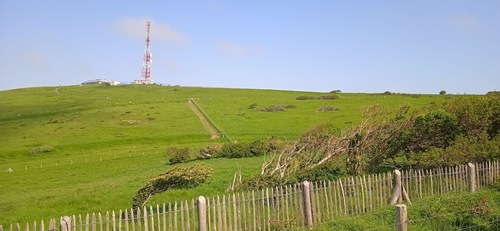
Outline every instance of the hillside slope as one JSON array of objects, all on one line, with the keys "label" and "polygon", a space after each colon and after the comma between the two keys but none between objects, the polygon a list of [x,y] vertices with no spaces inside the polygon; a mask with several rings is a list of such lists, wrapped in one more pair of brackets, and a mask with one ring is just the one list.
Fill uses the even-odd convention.
[{"label": "hillside slope", "polygon": [[[340,127],[349,127],[361,120],[361,108],[376,104],[388,107],[397,107],[407,103],[418,108],[433,102],[440,104],[446,100],[446,96],[424,95],[342,94],[336,100],[296,100],[298,96],[319,97],[327,93],[266,90],[201,88],[192,87],[135,85],[121,86],[98,86],[87,86],[45,87],[0,91],[0,204],[0,220],[2,224],[37,220],[53,216],[126,208],[130,206],[131,197],[147,180],[169,168],[164,154],[166,147],[174,145],[200,148],[210,143],[223,142],[222,138],[214,141],[197,116],[188,106],[188,100],[194,100],[213,123],[233,141],[252,141],[273,136],[288,140],[297,139],[307,128],[318,123],[331,122]],[[242,160],[230,160],[216,159],[204,162],[215,170],[212,182],[195,189],[166,192],[169,201],[192,198],[199,195],[213,195],[225,190],[239,166],[244,166],[243,176],[258,174],[263,159],[259,157]],[[269,112],[257,109],[270,108],[274,106],[284,107],[284,111]],[[337,107],[337,111],[319,112],[323,106]],[[15,172],[6,173],[9,168]]]}]

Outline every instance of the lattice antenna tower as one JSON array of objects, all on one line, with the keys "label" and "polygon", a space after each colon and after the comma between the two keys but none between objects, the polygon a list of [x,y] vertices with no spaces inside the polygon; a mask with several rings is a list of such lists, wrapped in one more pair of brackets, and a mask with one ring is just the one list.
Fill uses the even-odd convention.
[{"label": "lattice antenna tower", "polygon": [[152,59],[151,61],[150,42],[150,29],[151,29],[150,25],[150,21],[147,21],[146,30],[145,50],[144,59],[142,70],[142,78],[146,80],[150,80],[151,78],[151,65]]},{"label": "lattice antenna tower", "polygon": [[151,71],[152,55],[150,51],[150,35],[151,25],[150,21],[147,21],[146,26],[145,50],[143,60],[141,79],[135,81],[136,84],[151,84],[153,83],[151,79]]}]

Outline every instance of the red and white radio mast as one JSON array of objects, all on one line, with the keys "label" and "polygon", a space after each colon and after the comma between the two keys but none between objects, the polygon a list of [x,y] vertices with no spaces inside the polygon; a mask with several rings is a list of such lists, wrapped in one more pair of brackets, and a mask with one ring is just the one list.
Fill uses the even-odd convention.
[{"label": "red and white radio mast", "polygon": [[151,26],[150,25],[150,21],[147,21],[146,28],[145,52],[144,54],[142,70],[141,79],[138,79],[133,82],[136,84],[151,84],[155,83],[151,80],[151,70],[152,56],[150,50],[150,30]]}]

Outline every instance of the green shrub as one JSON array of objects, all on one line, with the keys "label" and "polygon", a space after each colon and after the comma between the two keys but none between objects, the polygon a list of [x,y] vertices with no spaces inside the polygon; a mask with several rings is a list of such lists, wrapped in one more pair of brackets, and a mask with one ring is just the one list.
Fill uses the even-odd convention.
[{"label": "green shrub", "polygon": [[461,132],[470,136],[477,136],[486,131],[490,136],[491,138],[500,134],[500,95],[490,94],[486,96],[468,97],[457,97],[446,104],[446,111],[456,116]]},{"label": "green shrub", "polygon": [[219,154],[223,146],[222,144],[209,144],[203,148],[199,150],[198,157],[198,159],[208,159],[212,157],[219,156]]},{"label": "green shrub", "polygon": [[41,146],[32,148],[30,151],[30,154],[44,153],[48,153],[53,151],[53,147],[49,145],[43,145]]},{"label": "green shrub", "polygon": [[227,143],[225,144],[224,144],[219,153],[218,157],[233,158],[239,158],[253,156],[251,152],[250,151],[250,145],[246,143]]},{"label": "green shrub", "polygon": [[265,107],[256,107],[255,109],[259,111],[270,112],[274,112],[283,111],[285,110],[285,106],[281,105],[271,105],[273,106]]},{"label": "green shrub", "polygon": [[265,140],[261,140],[255,141],[250,144],[250,151],[253,157],[254,156],[260,156],[273,152],[280,150],[283,146],[282,141],[276,138],[272,138]]},{"label": "green shrub", "polygon": [[411,133],[409,137],[411,141],[409,148],[410,151],[421,152],[431,147],[440,148],[445,148],[451,145],[459,133],[458,121],[455,116],[444,111],[435,111],[416,117]]},{"label": "green shrub", "polygon": [[313,97],[309,96],[299,96],[295,98],[297,99],[295,100],[308,100],[315,99]]},{"label": "green shrub", "polygon": [[167,153],[168,159],[170,164],[174,164],[188,162],[191,158],[191,153],[189,148],[184,148],[170,147],[168,148],[167,149]]},{"label": "green shrub", "polygon": [[235,158],[243,158],[248,157],[259,156],[264,155],[279,150],[284,146],[284,142],[278,138],[274,137],[270,137],[272,138],[262,140],[258,140],[251,143],[242,142],[232,143],[227,143],[221,146],[209,147],[204,148],[199,152],[210,152],[212,157]]},{"label": "green shrub", "polygon": [[192,188],[197,186],[209,180],[212,174],[213,169],[199,164],[188,166],[180,166],[174,167],[166,172],[155,177],[153,179],[149,180],[147,184],[138,191],[132,199],[132,207],[135,208],[144,206],[147,202],[151,196],[165,191],[169,189],[175,189]]},{"label": "green shrub", "polygon": [[335,94],[330,94],[332,95],[325,95],[317,97],[317,99],[324,100],[331,100],[339,98],[339,95]]},{"label": "green shrub", "polygon": [[338,179],[346,175],[346,172],[341,168],[331,162],[327,162],[327,163],[322,164],[313,168],[307,168],[300,170],[297,174],[297,179],[299,182],[308,181],[314,182],[317,181],[326,181]]}]

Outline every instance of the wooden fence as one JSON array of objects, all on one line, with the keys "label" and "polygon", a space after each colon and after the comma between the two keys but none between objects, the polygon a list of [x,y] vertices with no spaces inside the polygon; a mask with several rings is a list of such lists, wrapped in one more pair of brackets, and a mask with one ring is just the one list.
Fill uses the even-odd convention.
[{"label": "wooden fence", "polygon": [[[406,170],[401,172],[377,174],[343,178],[338,180],[298,184],[247,192],[243,192],[207,198],[201,196],[196,200],[178,202],[135,209],[121,210],[117,212],[96,213],[74,216],[63,216],[60,220],[52,219],[47,223],[41,222],[26,223],[23,228],[18,224],[5,227],[6,231],[126,231],[174,231],[208,230],[212,231],[235,230],[272,230],[285,227],[305,227],[332,221],[343,216],[366,213],[388,204],[391,198],[396,194],[399,182],[402,190],[413,200],[428,196],[444,194],[453,191],[473,191],[494,183],[500,179],[500,161],[482,163],[439,168],[428,170]],[[0,231],[5,229],[0,224]]]}]

